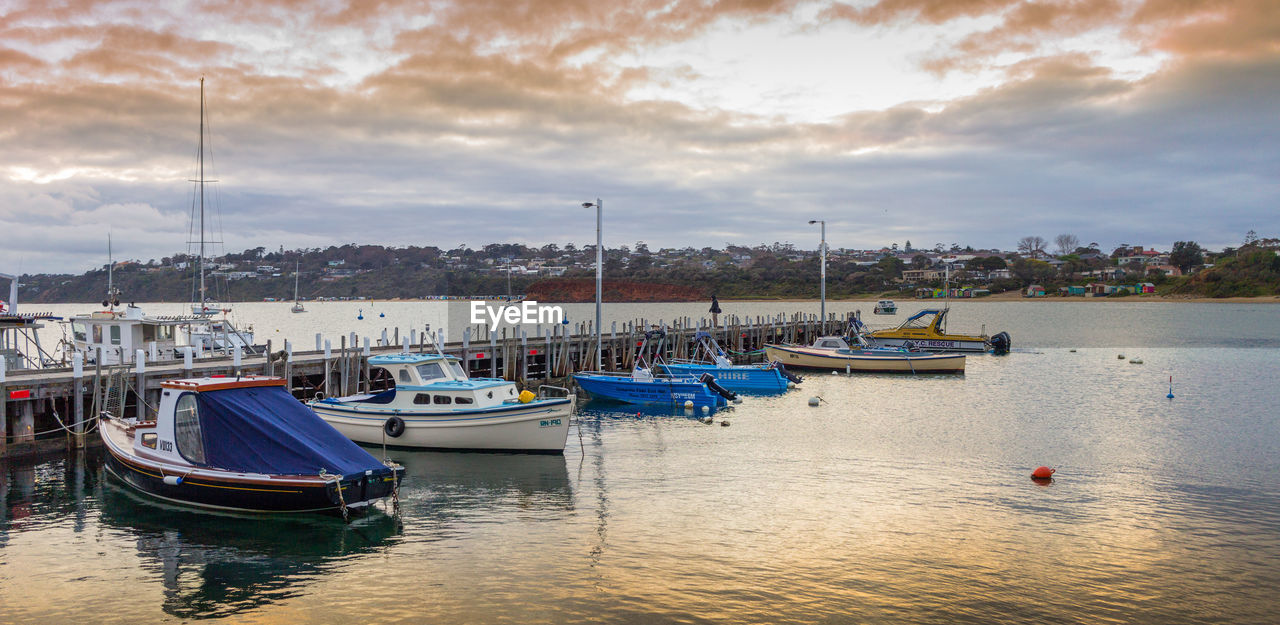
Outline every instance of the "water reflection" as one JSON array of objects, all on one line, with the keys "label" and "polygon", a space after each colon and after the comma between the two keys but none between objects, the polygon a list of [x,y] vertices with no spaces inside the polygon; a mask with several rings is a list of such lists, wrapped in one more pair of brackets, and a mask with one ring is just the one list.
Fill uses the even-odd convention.
[{"label": "water reflection", "polygon": [[[561,515],[574,509],[573,489],[570,484],[565,455],[415,451],[389,449],[386,456],[406,467],[406,475],[401,488],[402,511],[407,516],[422,516],[439,520],[469,517],[481,512],[510,508],[522,512]],[[376,456],[381,457],[382,450],[369,450]]]},{"label": "water reflection", "polygon": [[143,571],[163,584],[163,612],[184,619],[218,618],[236,614],[303,594],[309,582],[349,564],[352,556],[371,553],[390,543],[399,532],[399,520],[376,510],[347,526],[339,519],[316,515],[264,517],[206,513],[156,503],[113,482],[102,489],[100,525],[133,536]]}]

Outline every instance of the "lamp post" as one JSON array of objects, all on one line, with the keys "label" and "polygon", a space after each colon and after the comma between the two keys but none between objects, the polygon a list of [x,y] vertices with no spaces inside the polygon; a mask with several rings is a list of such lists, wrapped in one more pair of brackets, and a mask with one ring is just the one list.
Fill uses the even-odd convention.
[{"label": "lamp post", "polygon": [[824,336],[826,332],[825,297],[826,257],[825,228],[825,220],[810,220],[808,223],[812,225],[816,223],[821,224],[821,245],[820,249],[821,259],[821,268],[820,272],[821,278],[820,294],[821,302],[820,306],[821,332]]},{"label": "lamp post", "polygon": [[596,371],[602,370],[601,318],[602,284],[602,264],[603,260],[601,223],[602,219],[602,202],[598,197],[594,204],[589,202],[583,203],[583,208],[590,208],[594,206],[597,210],[596,280],[595,319],[596,363]]}]

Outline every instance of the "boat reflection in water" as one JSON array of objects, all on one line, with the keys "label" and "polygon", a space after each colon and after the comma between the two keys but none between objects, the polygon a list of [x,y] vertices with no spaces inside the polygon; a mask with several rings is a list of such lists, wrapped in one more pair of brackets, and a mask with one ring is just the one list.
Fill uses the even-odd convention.
[{"label": "boat reflection in water", "polygon": [[300,515],[287,517],[200,512],[147,499],[110,480],[102,491],[100,525],[134,535],[142,568],[159,577],[164,589],[163,611],[177,618],[190,619],[218,618],[238,614],[304,594],[308,583],[351,563],[351,557],[382,550],[398,541],[400,521],[378,509],[346,526],[341,519],[312,515]]},{"label": "boat reflection in water", "polygon": [[[402,516],[406,521],[425,518],[440,521],[469,517],[478,513],[488,513],[495,510],[515,508],[523,512],[540,511],[556,514],[574,510],[574,494],[570,483],[565,455],[501,453],[474,453],[388,449],[387,454],[391,460],[405,467],[407,473],[400,492]],[[578,444],[575,436],[570,436],[570,449]],[[381,449],[370,452],[380,457]]]}]

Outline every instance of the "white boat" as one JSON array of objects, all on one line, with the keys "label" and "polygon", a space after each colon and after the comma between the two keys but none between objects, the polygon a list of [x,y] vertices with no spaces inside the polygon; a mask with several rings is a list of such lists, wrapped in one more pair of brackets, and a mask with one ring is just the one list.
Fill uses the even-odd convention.
[{"label": "white boat", "polygon": [[965,354],[944,354],[906,351],[902,349],[853,348],[840,336],[825,336],[817,339],[809,346],[766,344],[764,348],[766,360],[782,362],[788,368],[843,370],[863,372],[941,373],[963,373],[965,366]]},{"label": "white boat", "polygon": [[469,378],[456,357],[439,354],[402,354],[371,357],[368,364],[387,370],[397,382],[395,388],[377,393],[313,400],[307,403],[320,417],[349,438],[359,443],[427,449],[504,451],[563,453],[575,397],[563,388],[564,397],[541,397],[528,391],[518,392],[514,383],[500,378]]},{"label": "white boat", "polygon": [[873,314],[884,315],[896,315],[897,309],[896,303],[892,300],[884,299],[877,302],[873,310]]}]

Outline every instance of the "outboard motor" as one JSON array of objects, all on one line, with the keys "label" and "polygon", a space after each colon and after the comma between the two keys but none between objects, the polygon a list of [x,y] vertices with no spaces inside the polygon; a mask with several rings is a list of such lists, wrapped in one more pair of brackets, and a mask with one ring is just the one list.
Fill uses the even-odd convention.
[{"label": "outboard motor", "polygon": [[773,368],[777,369],[784,378],[796,384],[800,384],[804,378],[788,371],[781,361],[774,360],[772,364]]},{"label": "outboard motor", "polygon": [[738,398],[736,394],[719,385],[714,376],[708,373],[703,373],[699,378],[699,382],[704,383],[712,391],[718,394],[727,400],[732,401]]},{"label": "outboard motor", "polygon": [[1002,331],[990,338],[989,343],[994,354],[1002,355],[1009,353],[1011,346],[1011,338],[1008,333]]}]

